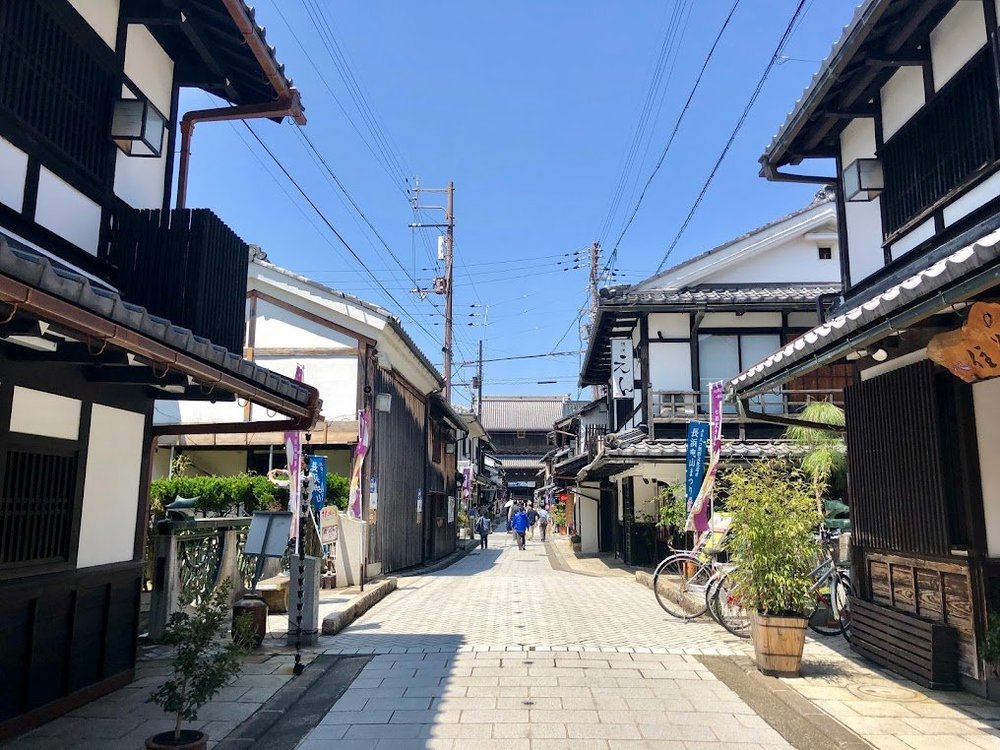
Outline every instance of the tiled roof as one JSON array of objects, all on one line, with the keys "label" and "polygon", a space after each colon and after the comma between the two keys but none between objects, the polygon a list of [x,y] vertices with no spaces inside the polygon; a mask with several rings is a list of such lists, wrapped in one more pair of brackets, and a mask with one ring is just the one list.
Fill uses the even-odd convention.
[{"label": "tiled roof", "polygon": [[[687,447],[685,440],[648,440],[619,448],[607,449],[605,455],[609,460],[626,459],[685,459]],[[721,455],[723,459],[736,459],[787,456],[796,452],[794,446],[787,441],[747,440],[723,440]]]},{"label": "tiled roof", "polygon": [[[944,299],[944,290],[966,279],[979,269],[995,266],[1000,257],[1000,230],[997,230],[927,266],[908,278],[802,335],[783,348],[730,381],[729,388],[743,395],[751,395],[763,389],[759,385],[807,359],[814,369],[840,358],[844,354],[828,352],[826,358],[819,354],[846,340],[853,350],[859,350],[916,321],[896,320],[892,314],[906,315],[908,306],[935,293],[934,304],[926,315],[956,302],[963,301],[974,294],[976,290],[959,290],[954,300]],[[983,279],[984,288],[996,283],[994,279]]]},{"label": "tiled roof", "polygon": [[24,284],[47,293],[123,327],[130,329],[161,343],[170,350],[178,351],[227,371],[242,380],[264,388],[303,406],[310,403],[310,390],[298,382],[270,371],[195,334],[189,329],[174,325],[170,321],[151,314],[144,308],[127,302],[116,292],[106,286],[91,282],[89,278],[77,271],[50,259],[15,238],[0,234],[0,273]]},{"label": "tiled roof", "polygon": [[523,456],[501,456],[500,459],[505,470],[511,470],[536,469],[541,468],[540,458]]},{"label": "tiled roof", "polygon": [[555,422],[590,402],[576,401],[560,396],[483,396],[481,423],[489,432],[507,430],[551,431]]},{"label": "tiled roof", "polygon": [[621,305],[716,304],[748,305],[765,304],[813,304],[820,295],[837,293],[842,290],[839,284],[822,284],[790,284],[749,286],[745,284],[735,285],[698,285],[676,290],[624,291],[607,298],[603,303],[609,306]]}]

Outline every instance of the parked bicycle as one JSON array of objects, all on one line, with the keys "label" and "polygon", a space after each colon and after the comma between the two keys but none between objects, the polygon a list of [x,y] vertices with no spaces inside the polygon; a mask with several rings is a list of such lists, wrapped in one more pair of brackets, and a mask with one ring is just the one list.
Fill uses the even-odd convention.
[{"label": "parked bicycle", "polygon": [[811,629],[821,635],[835,635],[842,634],[850,642],[850,600],[853,592],[847,568],[838,563],[835,551],[839,543],[840,530],[821,529],[820,538],[825,550],[824,559],[820,561],[810,574],[816,580],[810,590],[816,593],[817,600],[816,607],[809,619],[808,624]]},{"label": "parked bicycle", "polygon": [[653,589],[656,600],[667,613],[679,619],[688,620],[704,615],[709,605],[709,588],[721,566],[716,557],[724,550],[731,518],[718,513],[712,520],[710,528],[700,536],[693,550],[675,552],[660,562],[653,574]]}]

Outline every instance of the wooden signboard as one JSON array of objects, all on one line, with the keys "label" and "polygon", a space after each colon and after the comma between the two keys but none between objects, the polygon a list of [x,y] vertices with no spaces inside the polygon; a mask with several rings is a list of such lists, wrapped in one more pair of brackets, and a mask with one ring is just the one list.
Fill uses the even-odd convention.
[{"label": "wooden signboard", "polygon": [[946,368],[953,374],[967,383],[971,383],[1000,376],[1000,303],[990,302],[977,302],[971,306],[967,320],[961,328],[936,335],[930,341],[927,348],[929,359]]}]

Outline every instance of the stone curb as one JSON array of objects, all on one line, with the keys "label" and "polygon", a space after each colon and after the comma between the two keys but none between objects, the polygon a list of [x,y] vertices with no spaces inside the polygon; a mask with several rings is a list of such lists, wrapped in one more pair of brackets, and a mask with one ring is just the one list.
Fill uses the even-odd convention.
[{"label": "stone curb", "polygon": [[[647,571],[640,570],[635,572],[635,579],[637,583],[644,586],[652,591],[653,589],[653,574]],[[683,609],[692,614],[697,605],[689,602],[678,602]],[[698,617],[703,617],[704,611],[701,607],[697,607],[699,612]],[[702,597],[700,604],[704,603],[704,597]],[[662,585],[660,590],[662,595],[663,590]]]},{"label": "stone curb", "polygon": [[[465,540],[456,540],[459,547],[456,551],[441,559],[431,564],[407,569],[395,572],[396,577],[410,577],[418,575],[433,573],[448,567],[464,557],[473,550],[479,547],[480,541],[477,539],[469,539]],[[463,550],[460,545],[462,541],[466,542],[466,546]]]},{"label": "stone curb", "polygon": [[365,612],[397,588],[397,578],[389,578],[378,582],[359,595],[355,601],[344,610],[328,615],[323,619],[322,628],[322,635],[334,635],[349,625]]}]

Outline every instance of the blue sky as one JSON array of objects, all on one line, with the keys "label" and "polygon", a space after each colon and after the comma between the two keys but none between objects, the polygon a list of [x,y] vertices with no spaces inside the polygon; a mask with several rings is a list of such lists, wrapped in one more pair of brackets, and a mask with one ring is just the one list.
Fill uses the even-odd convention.
[{"label": "blue sky", "polygon": [[[418,176],[425,187],[456,183],[456,363],[474,359],[478,340],[486,340],[486,359],[582,349],[577,316],[586,299],[587,269],[572,269],[575,252],[602,238],[606,258],[622,227],[672,128],[709,47],[732,4],[729,0],[630,1],[586,0],[486,2],[331,2],[327,0],[257,0],[257,18],[301,92],[308,118],[307,135],[383,240],[353,211],[291,125],[256,120],[252,126],[389,291],[383,291],[340,244],[240,123],[200,124],[193,141],[189,205],[213,207],[247,241],[262,245],[274,262],[394,310],[431,360],[440,364],[443,298],[412,295],[413,277],[424,287],[432,284],[436,238],[429,230],[416,234],[401,176]],[[710,171],[798,3],[794,0],[742,0],[663,165],[617,253],[618,281],[635,282],[654,272]],[[769,183],[758,177],[758,157],[853,14],[852,0],[812,0],[772,73],[693,221],[670,258],[671,265],[809,202],[816,186]],[[577,394],[578,356],[487,362],[484,393]],[[665,38],[673,40],[653,105],[616,215],[605,221]],[[209,106],[209,95],[192,90],[182,97],[182,110]],[[454,382],[468,384],[475,368],[461,367]],[[456,386],[454,401],[468,404],[469,388]],[[358,90],[369,110],[358,109]],[[358,82],[353,96],[346,75]]]}]

